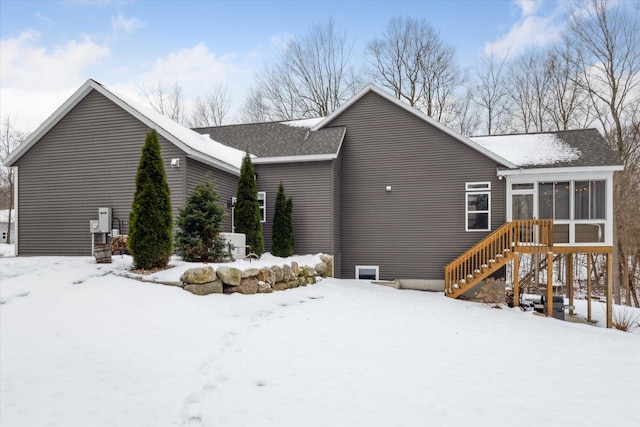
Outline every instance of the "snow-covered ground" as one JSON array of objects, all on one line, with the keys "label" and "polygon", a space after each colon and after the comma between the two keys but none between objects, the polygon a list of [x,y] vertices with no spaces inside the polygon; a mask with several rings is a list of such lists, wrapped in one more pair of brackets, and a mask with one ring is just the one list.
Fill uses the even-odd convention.
[{"label": "snow-covered ground", "polygon": [[[195,296],[178,288],[121,277],[132,266],[130,257],[114,256],[112,264],[96,264],[91,257],[53,257],[21,258],[0,256],[0,426],[20,426],[400,426],[430,425],[437,426],[640,426],[640,330],[630,333],[551,319],[514,309],[493,309],[481,304],[448,299],[440,293],[399,290],[354,280],[325,279],[314,285],[268,294]],[[177,280],[188,265],[173,259],[174,268],[155,274],[157,280]],[[595,303],[593,314],[604,319],[604,309]],[[300,263],[311,265],[318,257],[309,256]],[[266,256],[264,263],[271,265],[279,260]],[[585,307],[580,304],[576,307],[584,316]]]}]

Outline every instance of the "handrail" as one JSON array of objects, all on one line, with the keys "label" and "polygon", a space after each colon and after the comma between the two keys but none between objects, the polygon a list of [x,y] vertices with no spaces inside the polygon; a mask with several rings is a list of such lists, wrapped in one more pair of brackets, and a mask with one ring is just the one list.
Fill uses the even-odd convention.
[{"label": "handrail", "polygon": [[[445,288],[448,293],[453,293],[454,283],[458,286],[466,284],[472,287],[471,281],[476,282],[480,280],[479,276],[491,269],[491,266],[501,264],[500,259],[521,248],[527,247],[527,251],[547,251],[549,246],[553,246],[553,220],[516,220],[504,224],[450,263],[445,268]],[[478,278],[478,280],[468,280]]]}]

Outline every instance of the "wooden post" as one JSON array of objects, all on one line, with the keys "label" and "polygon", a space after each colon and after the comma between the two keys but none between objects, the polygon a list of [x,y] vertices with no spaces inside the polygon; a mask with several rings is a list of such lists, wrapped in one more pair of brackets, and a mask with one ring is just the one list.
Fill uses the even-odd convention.
[{"label": "wooden post", "polygon": [[587,290],[588,314],[587,318],[588,322],[592,322],[591,299],[591,291],[592,293],[591,286],[591,254],[588,253],[586,254],[587,258]]},{"label": "wooden post", "polygon": [[553,252],[548,252],[547,255],[547,317],[552,317],[553,313]]},{"label": "wooden post", "polygon": [[607,322],[606,327],[611,328],[613,323],[612,316],[612,309],[613,311],[612,302],[613,273],[613,261],[612,263],[613,253],[606,253],[607,261],[607,267],[606,300]]},{"label": "wooden post", "polygon": [[519,307],[520,304],[519,295],[519,252],[514,252],[513,273],[513,281],[514,303],[514,307]]},{"label": "wooden post", "polygon": [[[574,293],[573,286],[574,276],[573,271],[574,273],[573,267],[574,261],[572,252],[567,255],[566,269],[567,277],[567,290],[569,301],[569,305],[572,306],[574,305]],[[571,307],[569,310],[569,315],[573,315],[574,311]]]}]

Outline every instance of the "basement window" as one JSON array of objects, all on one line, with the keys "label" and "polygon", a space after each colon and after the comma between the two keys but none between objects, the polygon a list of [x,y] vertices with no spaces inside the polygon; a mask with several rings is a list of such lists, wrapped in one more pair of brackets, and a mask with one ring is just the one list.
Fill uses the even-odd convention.
[{"label": "basement window", "polygon": [[355,266],[355,275],[356,279],[363,280],[379,280],[379,266]]}]

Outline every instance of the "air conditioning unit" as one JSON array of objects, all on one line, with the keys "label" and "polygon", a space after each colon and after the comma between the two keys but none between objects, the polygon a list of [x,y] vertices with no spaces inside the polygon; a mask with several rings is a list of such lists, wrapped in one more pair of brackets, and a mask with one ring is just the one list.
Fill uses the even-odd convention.
[{"label": "air conditioning unit", "polygon": [[228,233],[220,233],[220,237],[224,238],[226,248],[236,260],[245,258],[247,253],[246,242],[246,235],[242,233]]}]

